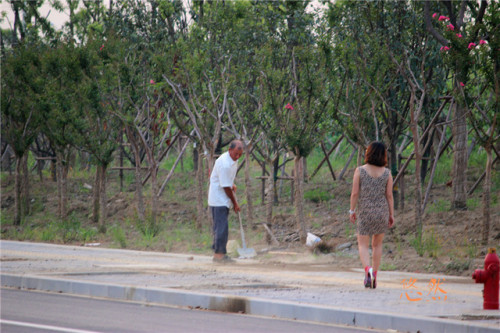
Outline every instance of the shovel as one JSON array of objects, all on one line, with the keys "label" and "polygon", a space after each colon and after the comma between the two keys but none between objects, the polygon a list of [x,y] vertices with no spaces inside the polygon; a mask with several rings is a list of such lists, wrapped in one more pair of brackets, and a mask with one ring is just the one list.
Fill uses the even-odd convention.
[{"label": "shovel", "polygon": [[255,250],[252,248],[247,248],[246,245],[244,233],[241,216],[240,212],[238,212],[238,216],[240,225],[241,235],[243,248],[238,248],[237,251],[239,255],[239,258],[243,259],[247,258],[251,258],[257,255]]}]

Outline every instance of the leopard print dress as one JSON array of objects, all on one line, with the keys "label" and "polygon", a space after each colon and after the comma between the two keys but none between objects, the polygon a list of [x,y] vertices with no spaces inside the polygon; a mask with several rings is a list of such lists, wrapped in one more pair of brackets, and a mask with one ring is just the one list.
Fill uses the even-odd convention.
[{"label": "leopard print dress", "polygon": [[358,221],[357,226],[357,231],[359,235],[373,235],[386,233],[388,227],[389,213],[388,202],[385,193],[390,171],[386,168],[383,174],[378,177],[371,177],[363,167],[360,167],[360,190],[357,214]]}]

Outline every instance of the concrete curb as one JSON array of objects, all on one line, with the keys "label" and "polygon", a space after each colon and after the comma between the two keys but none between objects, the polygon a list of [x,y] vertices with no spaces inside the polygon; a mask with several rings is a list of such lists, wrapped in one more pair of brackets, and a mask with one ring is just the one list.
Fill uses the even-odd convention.
[{"label": "concrete curb", "polygon": [[277,301],[252,297],[245,297],[211,294],[164,288],[140,287],[71,280],[25,275],[1,274],[1,286],[55,292],[105,298],[153,303],[184,307],[208,309],[208,310],[256,315],[289,319],[381,329],[390,329],[407,332],[422,332],[479,333],[500,332],[500,328],[495,328],[487,325],[464,322],[457,320],[432,318],[421,316],[405,316],[400,314],[344,308],[314,305],[282,301]]}]

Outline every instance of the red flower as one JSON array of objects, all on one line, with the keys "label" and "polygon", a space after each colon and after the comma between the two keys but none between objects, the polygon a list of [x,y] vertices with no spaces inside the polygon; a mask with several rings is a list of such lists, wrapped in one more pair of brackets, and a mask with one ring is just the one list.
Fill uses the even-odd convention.
[{"label": "red flower", "polygon": [[483,45],[488,43],[484,40],[480,40],[479,43],[479,45]]},{"label": "red flower", "polygon": [[449,30],[453,31],[454,30],[454,26],[452,24],[448,24],[447,27]]},{"label": "red flower", "polygon": [[152,79],[149,81],[151,82],[149,83],[154,85],[155,83],[156,82]]},{"label": "red flower", "polygon": [[462,38],[463,36],[459,33],[455,35],[459,38]]},{"label": "red flower", "polygon": [[450,18],[442,15],[438,18],[438,21],[448,21],[449,19]]},{"label": "red flower", "polygon": [[447,51],[451,49],[447,46],[443,46],[439,49],[442,51]]},{"label": "red flower", "polygon": [[292,105],[291,106],[289,102],[285,107],[286,109],[293,110],[294,109]]},{"label": "red flower", "polygon": [[469,50],[475,48],[476,44],[472,42],[468,45],[468,48]]},{"label": "red flower", "polygon": [[104,47],[104,44],[100,47],[100,51],[102,51]]},{"label": "red flower", "polygon": [[434,19],[438,16],[438,13],[434,13],[432,16],[433,20]]},{"label": "red flower", "polygon": [[460,85],[463,87],[466,85],[462,82],[460,82]]}]

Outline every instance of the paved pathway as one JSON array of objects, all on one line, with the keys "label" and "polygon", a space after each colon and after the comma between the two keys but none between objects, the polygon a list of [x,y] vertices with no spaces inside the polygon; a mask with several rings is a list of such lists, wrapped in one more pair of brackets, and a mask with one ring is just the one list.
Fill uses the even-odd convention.
[{"label": "paved pathway", "polygon": [[[459,325],[466,332],[500,331],[500,312],[496,310],[482,310],[482,285],[474,283],[473,278],[441,275],[398,272],[380,272],[377,290],[365,289],[362,284],[363,273],[361,269],[339,271],[335,266],[335,257],[331,256],[328,263],[313,256],[301,259],[299,265],[283,259],[286,254],[276,252],[265,255],[268,262],[270,257],[275,264],[262,263],[257,259],[237,259],[236,263],[228,265],[212,264],[211,257],[205,256],[150,252],[5,241],[0,241],[2,285],[28,283],[26,279],[51,281],[51,285],[58,281],[72,281],[88,289],[93,285],[119,286],[145,289],[145,295],[152,291],[188,295],[216,295],[221,299],[249,299],[253,301],[252,312],[257,314],[257,306],[286,304],[290,306],[305,306],[313,312],[319,309],[346,310],[359,315],[352,325],[362,325],[359,314],[374,314],[379,319],[368,318],[369,325],[378,328],[389,328],[423,332],[422,328],[429,327],[431,333],[435,323],[451,325],[449,331],[454,333]],[[243,311],[250,312],[249,302]],[[263,314],[276,315],[263,309]],[[410,318],[420,318],[418,322],[412,322]],[[430,326],[423,325],[427,317]],[[195,306],[184,303],[173,305]],[[42,289],[49,289],[46,282]],[[387,324],[393,327],[379,327]],[[397,318],[398,324],[392,323]]]}]

